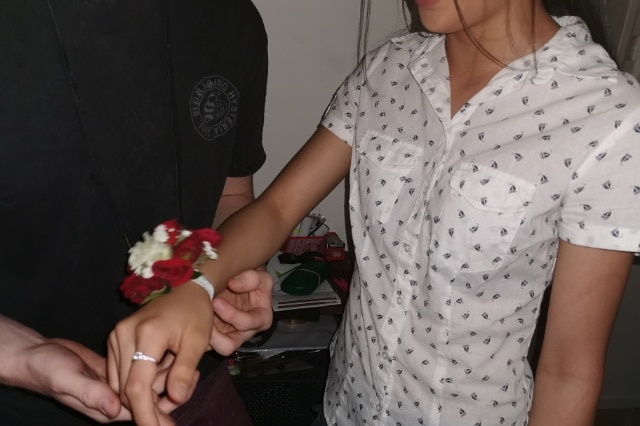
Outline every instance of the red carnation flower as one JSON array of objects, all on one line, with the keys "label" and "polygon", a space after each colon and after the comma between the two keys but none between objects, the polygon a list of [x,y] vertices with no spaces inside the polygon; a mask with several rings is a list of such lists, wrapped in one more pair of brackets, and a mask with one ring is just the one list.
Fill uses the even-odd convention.
[{"label": "red carnation flower", "polygon": [[136,304],[142,303],[152,292],[163,289],[165,285],[164,281],[160,278],[154,277],[146,279],[135,274],[129,274],[123,281],[120,286],[120,290],[123,292],[123,296]]},{"label": "red carnation flower", "polygon": [[159,260],[153,263],[152,270],[155,277],[160,278],[168,282],[171,287],[176,287],[188,281],[193,276],[193,267],[191,262],[181,258],[174,258],[166,260]]},{"label": "red carnation flower", "polygon": [[173,256],[176,258],[180,258],[192,263],[196,262],[199,258],[202,253],[203,249],[202,242],[198,237],[193,234],[179,243],[174,247]]},{"label": "red carnation flower", "polygon": [[212,247],[216,247],[220,242],[222,238],[219,233],[215,230],[210,228],[202,228],[194,230],[192,236],[194,236],[201,241],[206,241],[210,243]]},{"label": "red carnation flower", "polygon": [[177,241],[181,228],[176,219],[171,219],[162,223],[165,228],[168,235],[168,239],[167,243],[172,246]]}]

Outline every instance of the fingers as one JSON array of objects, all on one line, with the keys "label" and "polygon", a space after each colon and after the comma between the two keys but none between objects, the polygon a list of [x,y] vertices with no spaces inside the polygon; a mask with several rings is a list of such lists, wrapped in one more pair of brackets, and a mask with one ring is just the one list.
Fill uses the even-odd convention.
[{"label": "fingers", "polygon": [[166,389],[166,384],[168,373],[173,362],[175,358],[175,356],[169,352],[165,354],[165,355],[161,362],[160,361],[158,365],[158,369],[156,377],[152,386],[153,390],[158,394],[164,393]]},{"label": "fingers", "polygon": [[107,382],[113,391],[118,394],[120,393],[119,366],[119,354],[120,354],[118,341],[116,337],[114,332],[112,332],[109,337],[107,343],[108,356],[107,357]]},{"label": "fingers", "polygon": [[129,411],[123,408],[118,397],[110,388],[107,384],[87,378],[75,381],[73,385],[72,393],[68,393],[56,399],[80,412],[84,413],[95,420],[103,422],[106,421],[125,420],[130,419],[130,415]]},{"label": "fingers", "polygon": [[104,383],[89,379],[81,380],[85,383],[78,383],[78,385],[80,390],[79,397],[80,402],[85,406],[96,410],[109,419],[114,419],[120,414],[121,408],[121,404],[116,394]]},{"label": "fingers", "polygon": [[[177,403],[173,401],[168,397],[164,397],[157,400],[157,405],[159,410],[164,413],[170,413],[180,406],[181,404]],[[188,400],[192,396],[195,390],[199,377],[199,373],[197,371],[189,391]],[[173,420],[168,416],[171,423],[169,424],[173,424]]]},{"label": "fingers", "polygon": [[157,371],[157,367],[154,363],[147,361],[134,361],[130,366],[128,378],[125,378],[124,387],[121,397],[124,404],[128,405],[133,413],[135,422],[140,425],[158,425],[161,423],[160,414],[156,408],[157,395],[152,386]]},{"label": "fingers", "polygon": [[173,363],[169,371],[167,382],[167,392],[170,399],[174,402],[179,403],[183,403],[189,398],[194,387],[194,380],[197,380],[197,366],[205,349],[207,342],[203,342],[186,340],[183,345],[182,350],[177,354]]},{"label": "fingers", "polygon": [[[170,413],[182,404],[171,401],[168,397],[157,398],[157,395],[164,393],[168,373],[171,365],[175,357],[171,354],[167,353],[157,367],[158,373],[155,378],[152,388],[154,393],[154,400],[160,413]],[[106,420],[111,421],[121,421],[133,419],[129,410],[121,404],[118,396],[112,392],[110,387],[107,387],[110,397],[108,398],[103,395],[98,394],[89,398],[93,400],[101,400],[106,404],[113,404],[120,409],[118,413],[115,408],[106,407],[99,411],[107,417],[105,418],[98,416],[90,416],[95,420],[102,422]],[[167,416],[158,416],[159,424],[163,426],[173,424],[172,420]],[[193,394],[199,377],[199,373],[197,371],[189,391],[189,397]]]},{"label": "fingers", "polygon": [[[124,405],[130,409],[137,424],[141,426],[163,426],[173,423],[165,410],[169,410],[187,400],[193,389],[196,366],[207,346],[212,327],[213,317],[210,301],[199,286],[193,285],[183,285],[173,289],[170,293],[152,301],[118,324],[109,337],[109,352],[108,375],[109,384],[118,392]],[[166,384],[168,402],[163,398],[159,398],[157,391],[162,390],[163,386],[157,382],[158,373],[162,374],[166,364],[159,365],[146,359],[132,360],[134,353],[139,352],[160,362],[167,351],[176,355],[175,359],[169,367]]]},{"label": "fingers", "polygon": [[[157,395],[153,387],[154,382],[157,375],[158,369],[157,363],[147,359],[142,359],[134,360],[131,356],[127,358],[123,357],[120,359],[119,376],[119,380],[123,387],[121,394],[121,398],[124,404],[130,407],[135,419],[136,423],[140,425],[160,425],[163,421],[163,414],[156,408]],[[141,351],[143,357],[148,357],[160,361],[163,355],[164,349],[163,345],[159,344],[150,337],[138,339],[138,348],[146,348]]]},{"label": "fingers", "polygon": [[273,287],[273,281],[270,275],[266,271],[248,270],[238,275],[230,280],[228,284],[229,289],[236,293],[247,293],[255,290],[259,290],[270,293]]},{"label": "fingers", "polygon": [[226,356],[230,355],[246,341],[250,339],[256,333],[253,331],[242,331],[234,330],[223,332],[219,330],[221,329],[217,326],[213,328],[210,341],[211,348],[221,355]]},{"label": "fingers", "polygon": [[254,336],[257,332],[265,330],[270,326],[273,316],[271,303],[273,283],[271,276],[263,271],[248,270],[229,281],[228,288],[213,299],[212,306],[215,314],[214,325],[210,339],[210,345],[217,353],[228,356],[247,340]]},{"label": "fingers", "polygon": [[224,322],[231,325],[236,329],[240,331],[252,331],[257,332],[267,329],[271,323],[273,316],[270,300],[265,306],[253,306],[245,311],[239,309],[222,299],[214,300],[212,303],[214,313]]},{"label": "fingers", "polygon": [[270,275],[264,271],[248,270],[230,280],[228,284],[228,291],[213,299],[212,304],[215,313],[218,317],[238,330],[243,331],[253,330],[257,332],[268,328],[272,320],[272,309],[271,305],[273,281]]},{"label": "fingers", "polygon": [[[152,358],[159,362],[162,360],[166,346],[165,340],[155,331],[159,328],[145,323],[139,324],[133,332],[126,321],[119,324],[109,337],[108,376],[108,381],[113,390],[119,393],[122,403],[130,409],[137,424],[142,425],[156,426],[167,424],[167,415],[157,409],[158,396],[154,388],[158,371],[158,363],[144,359],[133,360],[133,354],[140,351],[144,357]],[[136,336],[132,341],[131,335]]]},{"label": "fingers", "polygon": [[118,397],[104,380],[105,360],[94,352],[77,343],[60,339],[53,339],[44,344],[33,348],[29,356],[41,361],[36,363],[44,368],[42,378],[47,377],[42,387],[37,388],[38,392],[48,395],[73,409],[101,422],[131,419],[128,411],[122,408]]}]

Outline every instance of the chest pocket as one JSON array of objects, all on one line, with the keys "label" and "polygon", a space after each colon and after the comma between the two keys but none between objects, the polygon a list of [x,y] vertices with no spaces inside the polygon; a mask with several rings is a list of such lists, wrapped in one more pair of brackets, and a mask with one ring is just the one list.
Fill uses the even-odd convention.
[{"label": "chest pocket", "polygon": [[536,186],[532,183],[489,167],[467,163],[454,172],[449,182],[446,195],[439,215],[433,218],[434,230],[431,246],[437,259],[450,269],[464,273],[468,273],[499,269],[507,257],[515,255],[518,249],[517,238],[524,238],[518,234],[525,219],[526,210],[535,192]]},{"label": "chest pocket", "polygon": [[404,140],[368,130],[355,146],[355,167],[353,171],[355,184],[353,184],[350,196],[350,205],[361,212],[366,221],[374,220],[382,224],[389,219],[394,209],[401,209],[409,214],[412,208],[416,188],[414,181],[415,168],[419,165],[422,158],[423,149],[421,142]]}]

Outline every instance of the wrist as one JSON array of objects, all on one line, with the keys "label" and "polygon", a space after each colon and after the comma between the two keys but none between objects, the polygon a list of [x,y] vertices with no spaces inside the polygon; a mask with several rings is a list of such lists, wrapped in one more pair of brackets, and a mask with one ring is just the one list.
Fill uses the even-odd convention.
[{"label": "wrist", "polygon": [[39,345],[43,344],[46,340],[42,335],[16,322],[10,321],[5,324],[3,320],[1,326],[4,330],[0,334],[0,384],[11,386],[27,387],[31,380],[33,369],[31,353],[33,349]]},{"label": "wrist", "polygon": [[213,299],[215,294],[215,290],[213,285],[206,276],[196,269],[195,271],[201,274],[197,277],[192,279],[193,282],[204,290],[205,290],[208,295],[210,301]]}]

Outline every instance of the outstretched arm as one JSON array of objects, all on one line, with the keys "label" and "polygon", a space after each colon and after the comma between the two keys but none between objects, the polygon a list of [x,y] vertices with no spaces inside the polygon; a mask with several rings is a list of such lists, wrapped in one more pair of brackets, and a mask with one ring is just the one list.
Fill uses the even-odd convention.
[{"label": "outstretched arm", "polygon": [[213,222],[213,227],[216,228],[234,213],[250,203],[254,200],[254,196],[253,175],[239,177],[228,177],[223,188]]},{"label": "outstretched arm", "polygon": [[[258,332],[265,330],[270,326],[273,316],[271,305],[273,282],[269,274],[263,271],[248,270],[228,281],[228,287],[216,295],[212,302],[214,313],[214,320],[210,346],[217,352],[223,355],[229,355]],[[243,177],[227,177],[212,227],[216,228],[231,215],[254,200],[253,175]]]},{"label": "outstretched arm", "polygon": [[533,403],[530,415],[529,426],[583,426],[592,425],[597,407],[603,378],[605,357],[611,332],[633,259],[632,253],[612,251],[578,246],[561,241],[559,248],[551,292],[547,323],[541,353],[536,372]]},{"label": "outstretched arm", "polygon": [[[188,397],[187,389],[200,358],[207,347],[212,332],[213,312],[205,291],[193,283],[189,282],[154,300],[117,325],[109,340],[109,383],[120,392],[126,406],[131,407],[136,422],[142,426],[166,424],[167,419],[155,406],[151,384],[157,367],[152,363],[141,361],[132,362],[131,357],[136,350],[160,359],[167,350],[177,355],[169,375],[167,389],[169,398],[178,404]],[[273,255],[295,225],[344,178],[349,168],[351,148],[325,128],[319,128],[269,188],[255,201],[232,216],[218,229],[222,236],[222,242],[217,248],[219,259],[205,263],[199,268],[215,286],[216,294],[220,294],[226,287],[229,280],[244,271],[256,268]]]}]

